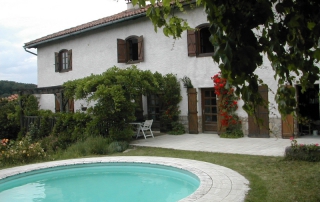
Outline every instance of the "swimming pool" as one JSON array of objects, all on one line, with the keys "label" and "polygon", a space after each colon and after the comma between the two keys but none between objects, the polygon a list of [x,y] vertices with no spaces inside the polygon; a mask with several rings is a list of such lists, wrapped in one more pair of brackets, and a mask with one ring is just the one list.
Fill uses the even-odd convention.
[{"label": "swimming pool", "polygon": [[203,202],[214,201],[227,202],[231,201],[236,202],[243,202],[247,193],[249,190],[249,181],[237,172],[228,168],[218,165],[206,162],[188,159],[162,157],[140,156],[108,156],[106,157],[100,157],[84,158],[55,161],[27,165],[9,168],[0,170],[0,181],[1,181],[9,177],[32,171],[69,165],[83,165],[95,163],[143,163],[160,165],[169,166],[188,171],[196,175],[200,180],[200,185],[197,190],[185,198],[178,201],[181,202]]},{"label": "swimming pool", "polygon": [[6,178],[0,181],[0,201],[20,202],[31,201],[42,201],[47,202],[66,201],[70,202],[75,201],[133,201],[174,202],[186,197],[194,192],[200,186],[200,180],[196,175],[188,171],[169,166],[141,163],[132,163],[111,162],[107,163],[97,163],[77,165],[60,166],[32,171]]}]

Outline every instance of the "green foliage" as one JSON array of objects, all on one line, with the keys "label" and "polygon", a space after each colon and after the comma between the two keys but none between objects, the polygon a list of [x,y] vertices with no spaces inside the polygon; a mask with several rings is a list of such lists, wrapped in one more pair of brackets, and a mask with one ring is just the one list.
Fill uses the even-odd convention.
[{"label": "green foliage", "polygon": [[290,160],[298,160],[314,162],[319,162],[320,160],[320,148],[319,144],[298,144],[296,139],[292,138],[291,139],[291,146],[286,148],[285,153],[285,159]]},{"label": "green foliage", "polygon": [[192,82],[190,78],[186,76],[185,76],[180,80],[182,81],[185,88],[193,88]]},{"label": "green foliage", "polygon": [[124,151],[128,148],[128,142],[124,141],[119,142],[115,141],[117,142],[113,142],[109,144],[108,148],[108,152],[111,153],[123,152]]},{"label": "green foliage", "polygon": [[180,135],[185,133],[185,128],[183,124],[179,122],[172,122],[172,130],[167,133],[169,134],[176,135]]},{"label": "green foliage", "polygon": [[163,126],[163,131],[169,131],[173,130],[172,123],[178,121],[181,110],[180,112],[179,107],[179,103],[181,102],[182,98],[181,93],[180,84],[175,74],[166,74],[165,76],[161,77],[158,76],[159,86],[160,84],[160,89],[159,94],[161,102],[162,102],[163,112],[160,117],[161,123]]},{"label": "green foliage", "polygon": [[20,83],[12,81],[0,80],[0,99],[1,97],[3,98],[7,97],[13,94],[17,93],[17,90],[28,89],[33,89],[37,87],[35,84],[32,84]]},{"label": "green foliage", "polygon": [[15,115],[17,114],[16,107],[18,106],[18,102],[17,100],[9,101],[5,99],[0,99],[0,139],[6,138],[11,139],[16,139],[20,129],[19,120],[17,116]]},{"label": "green foliage", "polygon": [[58,138],[60,148],[64,149],[69,145],[79,140],[83,140],[90,135],[85,132],[86,131],[86,127],[87,123],[91,121],[91,119],[92,119],[90,115],[83,113],[78,112],[74,113],[61,113],[57,115],[57,119],[52,133],[54,136]]},{"label": "green foliage", "polygon": [[101,136],[92,137],[92,136],[82,141],[78,141],[67,148],[66,153],[71,153],[76,156],[78,157],[92,155],[103,155],[108,154],[108,145],[110,144],[110,140]]},{"label": "green foliage", "polygon": [[64,85],[66,91],[66,95],[70,97],[74,96],[77,99],[85,99],[96,102],[95,106],[88,109],[87,112],[91,114],[102,123],[106,123],[115,127],[122,128],[124,124],[134,120],[135,119],[134,114],[137,103],[131,101],[136,97],[142,94],[157,92],[158,84],[150,71],[142,71],[137,69],[135,65],[126,69],[122,69],[115,67],[110,68],[105,72],[99,75],[92,75],[85,78],[67,82]]},{"label": "green foliage", "polygon": [[[236,93],[240,96],[244,102],[243,109],[251,115],[255,113],[257,105],[266,105],[258,91],[258,86],[262,84],[263,80],[254,72],[263,62],[263,55],[266,55],[271,63],[275,79],[278,83],[278,90],[276,96],[276,101],[279,105],[279,113],[285,115],[297,110],[296,105],[295,94],[290,90],[282,87],[287,84],[294,85],[298,80],[302,87],[302,91],[312,87],[315,82],[319,80],[319,72],[320,48],[319,44],[320,32],[320,25],[318,22],[320,18],[320,1],[316,0],[304,1],[306,0],[288,0],[284,1],[268,0],[242,1],[196,0],[196,5],[204,7],[210,27],[211,36],[210,40],[215,49],[213,57],[214,61],[219,64],[222,76],[232,85],[236,87]],[[188,1],[184,1],[183,5],[177,0],[169,3],[167,0],[161,0],[157,1],[150,1],[151,5],[147,11],[147,15],[151,20],[156,30],[163,27],[163,31],[166,36],[171,36],[174,38],[179,38],[184,30],[190,29],[188,23],[181,17],[177,17],[172,10],[177,8],[181,11],[185,11],[185,5],[195,6]],[[145,5],[146,0],[135,0],[132,4],[137,4],[141,6]],[[161,7],[158,3],[162,3]]]},{"label": "green foliage", "polygon": [[130,125],[125,125],[124,128],[112,127],[110,129],[109,136],[111,140],[118,141],[128,141],[132,139],[133,133],[132,126]]}]

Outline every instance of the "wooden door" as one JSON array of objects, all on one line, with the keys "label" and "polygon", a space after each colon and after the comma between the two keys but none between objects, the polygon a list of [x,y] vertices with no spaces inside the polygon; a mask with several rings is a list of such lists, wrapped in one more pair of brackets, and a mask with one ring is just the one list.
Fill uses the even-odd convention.
[{"label": "wooden door", "polygon": [[[261,138],[270,137],[269,134],[269,111],[267,107],[262,106],[258,106],[258,108],[256,112],[256,118],[262,120],[262,123],[259,124],[255,121],[253,116],[249,116],[248,119],[248,127],[249,125],[248,136],[251,137],[256,137]],[[259,86],[259,92],[264,100],[268,101],[268,89],[267,85],[262,85],[264,86]]]},{"label": "wooden door", "polygon": [[198,119],[197,102],[197,92],[195,88],[189,88],[187,92],[188,92],[188,117],[189,133],[192,134],[198,134]]},{"label": "wooden door", "polygon": [[202,115],[203,131],[206,132],[217,132],[218,127],[218,119],[217,102],[217,98],[215,93],[214,92],[214,88],[205,88],[201,90],[202,110]]}]

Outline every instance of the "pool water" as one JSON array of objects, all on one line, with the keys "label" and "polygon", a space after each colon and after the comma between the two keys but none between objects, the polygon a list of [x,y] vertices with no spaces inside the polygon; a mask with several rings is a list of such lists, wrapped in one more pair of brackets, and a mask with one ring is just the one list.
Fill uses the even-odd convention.
[{"label": "pool water", "polygon": [[35,201],[52,202],[87,202],[92,201],[97,202],[101,201],[120,202],[134,201],[135,202],[174,202],[184,198],[191,194],[199,187],[200,183],[198,177],[190,172],[176,168],[167,166],[141,163],[95,163],[93,164],[87,164],[57,167],[39,170],[17,175],[0,180],[0,201],[21,202]]}]

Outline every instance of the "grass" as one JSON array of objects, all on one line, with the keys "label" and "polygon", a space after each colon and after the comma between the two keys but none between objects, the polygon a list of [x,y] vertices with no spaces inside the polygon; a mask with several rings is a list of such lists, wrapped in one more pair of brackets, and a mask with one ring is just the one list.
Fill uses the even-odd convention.
[{"label": "grass", "polygon": [[250,190],[246,198],[246,201],[251,202],[263,201],[264,202],[283,202],[288,201],[293,202],[297,201],[298,202],[306,201],[311,202],[320,202],[320,196],[319,192],[320,188],[320,162],[315,163],[300,161],[286,161],[281,157],[252,156],[248,155],[228,154],[202,152],[186,151],[181,151],[177,150],[154,148],[140,147],[126,153],[118,154],[116,155],[137,156],[158,156],[191,159],[213,163],[233,169],[247,178],[250,182]]},{"label": "grass", "polygon": [[[278,202],[284,202],[288,201],[293,202],[301,202],[305,201],[312,202],[320,202],[320,196],[319,192],[320,188],[320,162],[288,161],[281,157],[275,157],[257,156],[233,154],[212,153],[204,152],[186,151],[167,149],[157,148],[139,147],[124,153],[117,153],[109,154],[109,156],[158,156],[180,158],[191,159],[213,163],[233,169],[247,178],[250,182],[250,190],[246,198],[246,202]],[[72,158],[98,156],[97,154],[89,154],[85,152],[74,152],[84,147],[80,144],[77,146],[70,147],[65,151],[61,151],[55,154],[50,157],[51,160],[60,160],[68,158]],[[85,156],[81,156],[82,153],[88,154]]]}]

